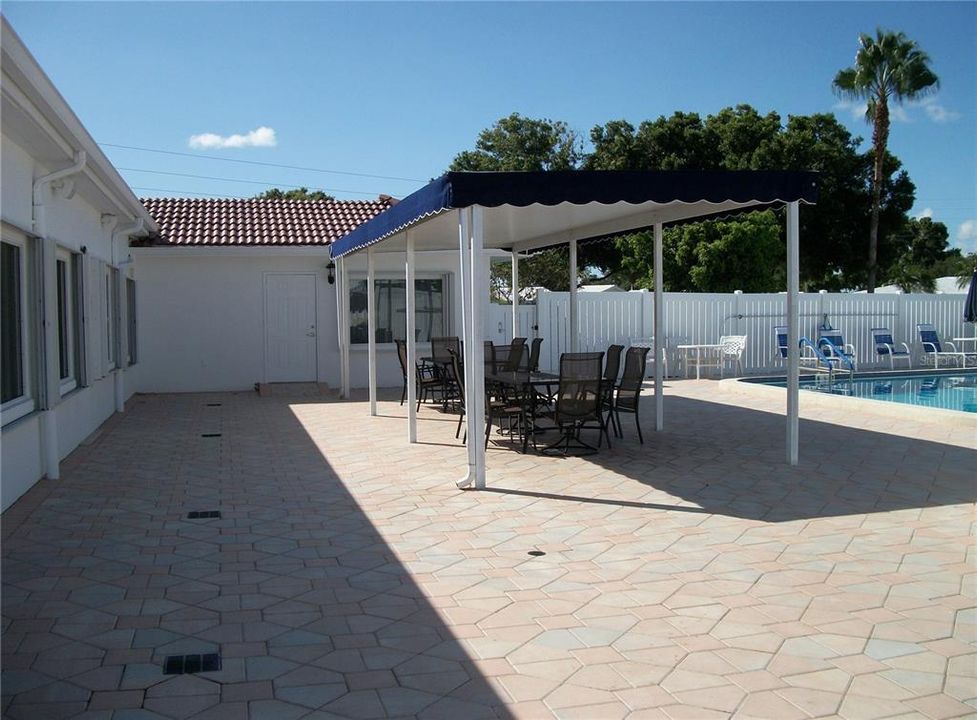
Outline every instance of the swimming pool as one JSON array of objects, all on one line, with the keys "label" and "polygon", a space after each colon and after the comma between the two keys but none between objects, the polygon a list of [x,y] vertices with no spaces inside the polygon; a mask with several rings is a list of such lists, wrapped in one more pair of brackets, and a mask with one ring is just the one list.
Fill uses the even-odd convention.
[{"label": "swimming pool", "polygon": [[[933,408],[940,408],[977,414],[977,370],[958,370],[947,373],[875,374],[868,376],[856,376],[853,380],[835,375],[834,383],[829,383],[826,377],[808,378],[803,376],[800,381],[800,389],[828,394],[854,397]],[[786,379],[771,380],[754,380],[748,381],[786,388]]]}]

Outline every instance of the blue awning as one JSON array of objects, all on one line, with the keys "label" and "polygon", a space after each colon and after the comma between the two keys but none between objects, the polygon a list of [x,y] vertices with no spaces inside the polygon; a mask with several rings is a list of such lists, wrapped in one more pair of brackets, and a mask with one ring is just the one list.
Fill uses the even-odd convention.
[{"label": "blue awning", "polygon": [[565,171],[557,172],[448,172],[330,245],[332,258],[343,257],[417,226],[425,226],[420,248],[445,249],[458,246],[455,220],[432,222],[450,210],[477,206],[495,210],[486,213],[486,247],[505,249],[530,249],[554,244],[563,238],[585,240],[646,227],[655,222],[671,222],[787,202],[816,203],[818,191],[816,173],[793,171]]}]

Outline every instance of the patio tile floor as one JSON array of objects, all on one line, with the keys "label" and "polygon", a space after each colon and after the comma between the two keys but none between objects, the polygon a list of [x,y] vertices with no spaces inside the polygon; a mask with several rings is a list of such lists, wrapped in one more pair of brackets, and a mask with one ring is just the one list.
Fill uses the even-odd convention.
[{"label": "patio tile floor", "polygon": [[[407,444],[403,409],[390,394],[372,419],[363,396],[347,402],[294,388],[262,398],[252,393],[140,396],[65,461],[60,481],[42,481],[3,515],[2,714],[10,718],[276,718],[600,718],[943,718],[977,716],[977,574],[974,563],[976,437],[971,424],[882,414],[851,417],[841,409],[802,410],[800,467],[785,466],[782,408],[761,397],[750,401],[710,380],[668,382],[665,433],[654,433],[651,398],[643,405],[644,446],[625,417],[625,440],[589,459],[518,455],[498,436],[488,451],[488,492],[458,491],[466,455],[454,438],[454,417],[423,407],[417,445]],[[221,652],[222,670],[191,675],[163,675],[166,655]],[[220,510],[220,519],[186,519],[188,511]]]}]

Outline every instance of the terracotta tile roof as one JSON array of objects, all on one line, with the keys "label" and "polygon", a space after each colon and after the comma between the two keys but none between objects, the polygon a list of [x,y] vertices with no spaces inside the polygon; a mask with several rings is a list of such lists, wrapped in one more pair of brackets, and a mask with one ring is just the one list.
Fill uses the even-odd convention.
[{"label": "terracotta tile roof", "polygon": [[245,199],[145,198],[140,200],[160,227],[160,235],[140,243],[155,245],[201,245],[224,246],[271,245],[327,245],[397,202],[389,196],[381,195],[375,200],[366,201],[350,200],[327,201],[323,200]]}]

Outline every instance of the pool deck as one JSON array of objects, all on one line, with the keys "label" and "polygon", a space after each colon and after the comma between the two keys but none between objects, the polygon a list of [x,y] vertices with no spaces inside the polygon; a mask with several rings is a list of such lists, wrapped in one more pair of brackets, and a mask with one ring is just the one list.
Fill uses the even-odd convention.
[{"label": "pool deck", "polygon": [[[40,482],[3,515],[3,715],[13,720],[78,717],[86,720],[412,718],[776,719],[969,718],[977,714],[977,573],[974,566],[977,435],[969,424],[914,413],[854,412],[801,397],[800,466],[785,465],[784,392],[772,387],[747,397],[726,382],[667,381],[665,431],[654,433],[652,397],[643,399],[644,444],[639,446],[629,417],[624,417],[625,440],[589,459],[516,454],[505,439],[495,437],[487,454],[489,491],[458,491],[466,455],[454,437],[455,417],[422,407],[417,445],[406,443],[405,410],[387,393],[373,418],[361,393],[348,403],[301,389],[275,389],[270,398],[251,393],[139,396],[64,462],[62,480]],[[161,665],[168,654],[221,652],[223,670],[189,676],[164,676]],[[221,510],[220,519],[186,520],[191,510]]]}]

